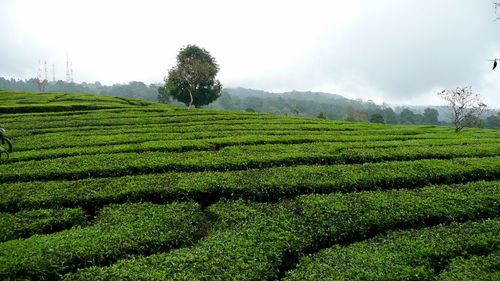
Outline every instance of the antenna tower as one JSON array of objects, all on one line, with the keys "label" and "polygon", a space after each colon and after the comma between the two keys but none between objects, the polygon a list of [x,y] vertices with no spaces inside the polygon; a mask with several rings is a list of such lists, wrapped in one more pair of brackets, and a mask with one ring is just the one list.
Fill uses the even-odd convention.
[{"label": "antenna tower", "polygon": [[45,59],[44,64],[44,80],[47,81],[48,81],[48,73],[47,66],[47,62]]},{"label": "antenna tower", "polygon": [[69,66],[68,56],[66,59],[66,83],[70,83],[71,81]]},{"label": "antenna tower", "polygon": [[45,71],[43,74],[42,70],[42,66],[41,61],[40,59],[38,63],[37,78],[33,81],[38,87],[39,92],[43,92],[45,91],[45,87],[47,84],[47,65],[45,60],[44,65],[45,65],[44,69]]},{"label": "antenna tower", "polygon": [[70,67],[70,72],[71,82],[73,83],[74,82],[73,69],[72,65],[72,61],[71,60]]},{"label": "antenna tower", "polygon": [[39,60],[38,63],[37,76],[37,80],[41,81],[43,80],[42,73],[41,60]]}]

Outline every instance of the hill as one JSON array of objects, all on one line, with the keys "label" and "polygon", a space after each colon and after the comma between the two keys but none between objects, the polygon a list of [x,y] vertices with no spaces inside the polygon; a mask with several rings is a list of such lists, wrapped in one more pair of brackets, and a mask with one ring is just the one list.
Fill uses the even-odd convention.
[{"label": "hill", "polygon": [[[335,119],[342,120],[346,117],[348,110],[363,110],[370,114],[378,113],[383,114],[389,121],[391,118],[387,112],[388,107],[377,105],[371,101],[352,100],[337,94],[324,93],[320,92],[306,92],[296,91],[280,93],[273,93],[265,91],[237,87],[239,88],[225,88],[220,98],[207,107],[212,108],[235,110],[253,110],[257,112],[279,114],[292,115],[295,108],[299,110],[298,115],[305,117],[315,117],[322,111],[328,119]],[[394,114],[391,109],[391,113]]]},{"label": "hill", "polygon": [[47,94],[1,91],[0,121],[14,144],[14,153],[0,161],[0,279],[69,280],[331,280],[492,280],[498,277],[500,215],[500,131],[467,128],[457,135],[449,126],[393,125],[339,121],[209,109],[185,109],[131,99],[55,93]]}]

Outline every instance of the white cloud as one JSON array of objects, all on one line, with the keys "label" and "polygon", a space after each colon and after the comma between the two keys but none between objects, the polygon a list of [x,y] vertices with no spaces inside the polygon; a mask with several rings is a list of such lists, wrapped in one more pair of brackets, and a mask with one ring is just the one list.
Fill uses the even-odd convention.
[{"label": "white cloud", "polygon": [[38,59],[47,59],[50,64],[54,63],[60,80],[64,77],[64,65],[66,53],[73,61],[77,81],[100,81],[108,84],[133,80],[160,82],[175,62],[175,56],[181,47],[188,44],[197,44],[207,49],[215,56],[221,67],[220,78],[224,85],[250,87],[269,90],[322,90],[377,101],[423,103],[439,103],[434,91],[441,88],[470,85],[479,90],[492,105],[500,108],[500,72],[491,72],[489,59],[500,52],[500,22],[494,22],[494,9],[490,1],[444,0],[322,1],[318,0],[302,1],[239,1],[235,0],[213,1],[192,0],[184,1],[124,1],[2,0],[0,6],[0,76],[34,77]]}]

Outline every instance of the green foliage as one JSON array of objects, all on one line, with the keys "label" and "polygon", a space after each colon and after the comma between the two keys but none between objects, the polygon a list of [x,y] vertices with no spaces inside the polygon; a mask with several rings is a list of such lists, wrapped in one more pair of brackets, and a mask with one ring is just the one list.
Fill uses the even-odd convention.
[{"label": "green foliage", "polygon": [[204,202],[224,197],[253,199],[273,201],[294,195],[313,193],[350,192],[363,190],[390,189],[404,187],[413,188],[432,183],[458,183],[465,181],[484,179],[498,179],[500,175],[500,157],[478,159],[474,158],[467,158],[452,160],[423,160],[408,162],[371,163],[356,165],[278,167],[256,170],[224,172],[172,173],[129,176],[118,178],[87,179],[75,181],[67,181],[37,182],[15,183],[0,185],[0,209],[12,211],[23,209],[35,209],[45,206],[55,207],[88,205],[97,206],[115,202],[132,201],[159,200],[166,201],[191,199]]},{"label": "green foliage", "polygon": [[370,116],[370,120],[369,121],[373,123],[385,123],[384,119],[382,115],[377,113],[378,114],[374,114]]},{"label": "green foliage", "polygon": [[[427,248],[409,238],[402,245],[397,235],[380,236],[395,230],[407,230],[412,234],[421,228],[454,222],[466,222],[456,227],[466,229],[470,222],[498,218],[500,214],[500,131],[466,128],[458,135],[448,126],[389,125],[365,122],[328,121],[317,118],[288,117],[247,112],[203,109],[193,110],[131,99],[60,93],[35,94],[16,92],[0,92],[0,103],[2,120],[16,146],[16,153],[0,163],[0,235],[5,241],[0,243],[0,279],[83,280],[272,280],[294,275],[305,267],[305,279],[326,280],[329,263],[321,263],[321,272],[304,265],[303,255],[315,260],[328,247],[347,249],[372,244],[374,235],[389,242],[376,245],[377,251],[348,252],[347,258],[368,257],[387,261],[385,273],[397,277],[391,269],[404,268],[403,277],[414,278],[406,273],[421,269],[427,279],[466,279],[475,274],[478,279],[495,278],[495,249],[477,253],[461,246],[452,251],[444,245],[429,257]],[[364,110],[370,114],[381,114],[387,123],[392,110],[385,105],[381,111],[367,101]],[[379,281],[377,266],[368,271],[357,259],[355,276],[370,276]],[[488,247],[488,241],[465,230],[464,242]],[[266,105],[254,96],[242,108],[252,107],[259,111]],[[322,111],[332,119],[332,112],[317,107],[311,117]],[[416,122],[423,122],[424,115],[414,114]],[[232,104],[243,101],[226,99]],[[307,105],[300,115],[307,115]],[[290,103],[302,107],[303,102]]]},{"label": "green foliage", "polygon": [[417,122],[416,117],[414,113],[410,109],[404,108],[400,113],[399,115],[400,123],[405,124],[413,124]]},{"label": "green foliage", "polygon": [[37,234],[42,234],[54,232],[69,228],[76,225],[81,225],[85,224],[87,219],[85,214],[81,208],[74,208],[72,209],[63,209],[59,210],[49,209],[25,210],[14,214],[4,213],[0,213],[0,242],[20,238],[25,238]]},{"label": "green foliage", "polygon": [[217,75],[219,68],[214,59],[207,50],[200,48],[195,45],[189,45],[181,49],[177,57],[177,65],[169,71],[165,86],[165,92],[177,100],[185,104],[189,108],[193,105],[196,107],[209,104],[218,98],[222,89],[222,84],[214,78]]},{"label": "green foliage", "polygon": [[160,86],[162,87],[158,87],[158,96],[157,98],[160,103],[168,104],[172,102],[172,96],[169,94],[164,86]]},{"label": "green foliage", "polygon": [[120,98],[114,97],[98,96],[87,94],[50,93],[37,93],[9,91],[4,91],[0,90],[0,113],[7,113],[11,114],[22,113],[51,112],[60,112],[73,111],[92,110],[122,108],[128,108],[136,106],[141,107],[157,107],[157,104],[148,101],[129,98]]},{"label": "green foliage", "polygon": [[[133,81],[125,84],[103,85],[99,82],[89,83],[85,82],[79,83],[68,83],[60,80],[55,82],[50,82],[44,86],[47,92],[76,93],[92,93],[107,96],[115,96],[127,98],[135,98],[144,99],[152,101],[156,101],[158,91],[157,93],[158,86],[154,84],[147,85],[142,82]],[[10,80],[0,77],[0,89],[14,91],[28,91],[35,92],[40,91],[33,79],[25,80],[18,80],[10,79]]]},{"label": "green foliage", "polygon": [[298,116],[301,112],[300,108],[298,106],[294,106],[292,110],[291,111],[292,114]]},{"label": "green foliage", "polygon": [[162,206],[149,203],[133,204],[112,205],[102,209],[93,225],[86,227],[77,227],[52,234],[40,236],[36,235],[24,240],[12,240],[0,244],[0,279],[38,279],[53,280],[57,278],[59,274],[70,271],[76,268],[109,263],[132,254],[145,254],[159,250],[166,250],[184,245],[190,245],[195,241],[199,226],[203,217],[199,205],[192,203],[174,203]]},{"label": "green foliage", "polygon": [[396,190],[398,191],[304,196],[278,204],[263,204],[223,201],[209,207],[208,212],[214,219],[212,228],[205,238],[193,247],[136,259],[120,261],[110,267],[96,267],[80,270],[76,273],[65,276],[64,280],[121,280],[125,279],[142,280],[196,280],[202,275],[204,279],[215,280],[265,280],[274,279],[298,257],[308,250],[315,249],[325,245],[325,241],[346,243],[388,230],[424,225],[431,225],[469,218],[494,217],[499,214],[500,182],[494,183],[482,183],[459,186],[444,186],[424,188],[420,191]]},{"label": "green foliage", "polygon": [[349,108],[351,109],[347,110],[345,118],[346,121],[352,121],[356,122],[363,121],[367,121],[368,119],[368,111],[364,110],[357,109],[353,108]]},{"label": "green foliage", "polygon": [[93,280],[97,279],[110,280],[201,280],[262,280],[275,277],[279,267],[287,253],[287,249],[293,250],[301,247],[303,237],[297,234],[301,230],[297,219],[284,208],[270,205],[252,204],[248,206],[240,202],[231,203],[222,202],[211,206],[208,211],[216,216],[215,224],[207,237],[191,248],[180,249],[169,253],[161,253],[142,258],[121,261],[110,267],[93,267],[65,276],[64,280]]},{"label": "green foliage", "polygon": [[460,257],[452,259],[445,271],[438,276],[438,280],[443,281],[459,281],[468,280],[483,281],[500,280],[500,250],[497,250],[487,255],[482,256]]},{"label": "green foliage", "polygon": [[429,124],[439,124],[438,118],[439,116],[439,112],[435,109],[430,108],[426,108],[424,111],[423,118],[423,122]]},{"label": "green foliage", "polygon": [[310,233],[315,235],[317,245],[331,245],[365,239],[376,233],[384,232],[392,229],[420,227],[426,225],[431,225],[459,220],[493,218],[500,214],[500,181],[491,182],[475,182],[462,185],[453,185],[429,186],[421,189],[411,190],[391,190],[383,192],[378,191],[343,194],[319,195],[306,195],[298,198],[297,209],[311,227]]},{"label": "green foliage", "polygon": [[484,122],[485,122],[485,127],[489,128],[500,129],[500,112],[496,115],[492,115],[486,118]]},{"label": "green foliage", "polygon": [[317,118],[322,119],[327,119],[327,118],[324,112],[320,112],[317,117]]},{"label": "green foliage", "polygon": [[159,173],[172,171],[187,172],[212,171],[224,171],[263,168],[288,165],[317,165],[348,164],[387,161],[404,161],[435,158],[448,159],[459,157],[484,157],[497,155],[500,150],[500,144],[494,143],[489,143],[465,146],[461,145],[447,146],[410,146],[387,144],[382,143],[373,147],[360,143],[348,149],[344,149],[345,143],[325,143],[321,145],[314,144],[280,144],[237,146],[226,147],[217,151],[190,151],[181,153],[169,154],[161,152],[146,152],[139,154],[134,152],[75,156],[44,160],[37,162],[16,162],[3,165],[0,181],[4,182],[37,180],[76,179],[87,178],[89,174],[98,177],[127,175],[132,172],[140,174],[149,173]]},{"label": "green foliage", "polygon": [[471,222],[462,224],[454,223],[448,226],[440,226],[418,230],[393,232],[386,236],[382,236],[366,241],[345,246],[335,247],[322,251],[312,256],[302,259],[297,268],[290,273],[285,280],[434,280],[437,272],[447,265],[450,260],[458,256],[466,256],[483,255],[499,249],[498,236],[500,229],[500,221],[496,220],[481,222]]}]

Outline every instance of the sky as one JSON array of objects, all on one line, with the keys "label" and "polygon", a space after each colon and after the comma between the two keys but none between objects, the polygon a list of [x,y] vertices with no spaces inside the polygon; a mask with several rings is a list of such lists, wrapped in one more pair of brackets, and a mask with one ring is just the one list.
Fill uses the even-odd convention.
[{"label": "sky", "polygon": [[195,44],[208,50],[216,59],[220,67],[218,78],[225,87],[243,87],[278,92],[295,90],[304,91],[320,91],[339,94],[346,97],[395,104],[432,105],[443,104],[435,92],[445,89],[469,86],[482,97],[490,107],[500,108],[500,68],[493,72],[491,59],[500,57],[500,21],[491,0],[285,0],[216,0],[142,1],[60,0],[0,0],[0,76],[21,79],[36,77],[39,60],[48,61],[50,78],[53,63],[57,79],[64,80],[66,56],[72,61],[75,81],[100,82],[104,84],[125,83],[129,81],[161,82],[175,63],[177,53],[184,45]]}]

